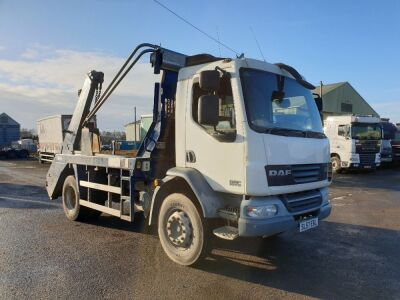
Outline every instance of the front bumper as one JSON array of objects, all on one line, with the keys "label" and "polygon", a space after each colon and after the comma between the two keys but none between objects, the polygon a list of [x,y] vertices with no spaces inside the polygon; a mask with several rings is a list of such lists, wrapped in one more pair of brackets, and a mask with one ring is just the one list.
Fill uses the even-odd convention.
[{"label": "front bumper", "polygon": [[392,154],[381,153],[381,162],[392,162],[393,158],[392,159]]},{"label": "front bumper", "polygon": [[400,152],[396,152],[398,153],[393,153],[392,160],[393,161],[397,162],[400,161]]},{"label": "front bumper", "polygon": [[[328,189],[325,188],[320,189],[322,197],[322,204],[312,210],[299,213],[290,213],[286,208],[282,201],[276,196],[264,197],[258,197],[248,200],[243,200],[241,206],[241,216],[238,221],[239,236],[269,236],[286,231],[295,230],[299,227],[300,220],[296,218],[298,215],[311,214],[321,220],[329,216],[331,211],[331,206],[328,199]],[[245,208],[249,205],[267,205],[269,204],[275,204],[278,208],[278,214],[273,217],[263,219],[259,219],[248,217],[246,217]]]},{"label": "front bumper", "polygon": [[350,163],[347,169],[352,170],[356,170],[371,169],[375,169],[380,166],[380,163],[371,163],[367,164],[363,163]]}]

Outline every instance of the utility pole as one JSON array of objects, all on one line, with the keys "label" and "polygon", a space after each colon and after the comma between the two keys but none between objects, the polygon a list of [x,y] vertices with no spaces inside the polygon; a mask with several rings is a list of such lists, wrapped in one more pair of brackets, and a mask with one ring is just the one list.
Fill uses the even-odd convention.
[{"label": "utility pole", "polygon": [[134,134],[135,142],[135,146],[136,148],[137,138],[137,120],[136,109],[136,105],[134,108]]},{"label": "utility pole", "polygon": [[320,97],[322,100],[322,93],[323,83],[324,82],[320,81]]}]

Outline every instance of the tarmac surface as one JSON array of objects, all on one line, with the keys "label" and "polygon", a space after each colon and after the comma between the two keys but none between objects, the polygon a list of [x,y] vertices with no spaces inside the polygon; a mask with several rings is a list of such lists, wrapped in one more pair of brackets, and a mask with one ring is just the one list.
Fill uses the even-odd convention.
[{"label": "tarmac surface", "polygon": [[60,200],[49,201],[43,184],[48,165],[40,165],[35,161],[0,161],[0,299],[54,299],[58,298],[81,299],[93,298],[144,299],[252,299],[275,298],[303,299],[307,298],[342,299],[400,299],[400,169],[386,169],[371,173],[338,174],[330,189],[333,212],[319,227],[303,233],[286,233],[274,239],[237,239],[232,242],[215,239],[215,251],[196,268],[182,267],[170,261],[164,253],[156,235],[144,232],[142,221],[131,224],[103,214],[97,222],[89,223],[69,222],[64,215]]}]

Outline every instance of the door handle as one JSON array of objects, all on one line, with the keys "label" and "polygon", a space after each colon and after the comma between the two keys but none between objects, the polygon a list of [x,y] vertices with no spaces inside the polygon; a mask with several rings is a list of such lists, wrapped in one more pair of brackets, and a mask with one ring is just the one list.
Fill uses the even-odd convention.
[{"label": "door handle", "polygon": [[197,162],[196,161],[196,157],[194,151],[190,150],[189,150],[187,151],[186,152],[186,162],[193,163]]}]

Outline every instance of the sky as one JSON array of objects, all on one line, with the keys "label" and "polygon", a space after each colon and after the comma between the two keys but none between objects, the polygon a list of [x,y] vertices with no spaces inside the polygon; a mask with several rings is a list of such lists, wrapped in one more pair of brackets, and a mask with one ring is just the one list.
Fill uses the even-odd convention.
[{"label": "sky", "polygon": [[[104,72],[107,85],[136,45],[143,42],[151,42],[184,54],[210,53],[217,56],[234,57],[235,53],[221,46],[186,24],[151,0],[76,0],[61,1],[39,0],[34,1],[0,0],[0,112],[6,112],[25,128],[35,128],[37,119],[50,115],[72,113],[77,99],[77,90],[81,88],[87,72],[93,69]],[[254,33],[266,60],[271,63],[282,62],[295,67],[313,84],[347,81],[359,92],[382,117],[388,117],[395,122],[400,122],[400,1],[318,1],[206,0],[198,1],[158,0],[171,9],[239,53],[244,53],[246,57],[262,59],[252,32]],[[132,71],[98,114],[99,126],[102,130],[121,130],[125,124],[133,120],[135,105],[139,115],[151,112],[153,85],[158,78],[153,73],[146,57]]]}]

